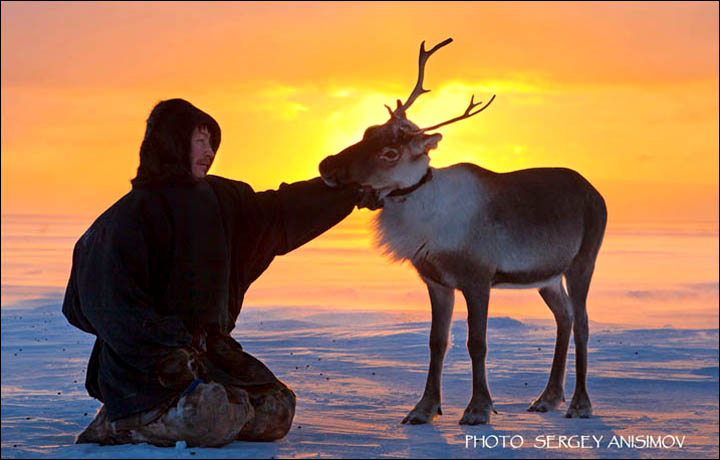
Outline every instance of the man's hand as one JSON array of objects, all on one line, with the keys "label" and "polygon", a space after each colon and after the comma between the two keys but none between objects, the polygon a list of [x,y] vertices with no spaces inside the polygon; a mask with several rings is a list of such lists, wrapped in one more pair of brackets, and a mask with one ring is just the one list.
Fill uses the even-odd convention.
[{"label": "man's hand", "polygon": [[357,209],[367,208],[371,210],[379,209],[383,207],[383,203],[381,199],[378,198],[377,192],[373,189],[369,187],[364,187],[359,189],[358,188],[359,201],[358,199]]},{"label": "man's hand", "polygon": [[206,344],[207,338],[207,333],[202,329],[196,329],[192,334],[192,347],[198,352],[207,352]]},{"label": "man's hand", "polygon": [[161,385],[166,388],[178,391],[182,391],[196,379],[199,377],[200,354],[191,347],[179,347],[170,350],[168,354],[156,363],[153,372]]}]

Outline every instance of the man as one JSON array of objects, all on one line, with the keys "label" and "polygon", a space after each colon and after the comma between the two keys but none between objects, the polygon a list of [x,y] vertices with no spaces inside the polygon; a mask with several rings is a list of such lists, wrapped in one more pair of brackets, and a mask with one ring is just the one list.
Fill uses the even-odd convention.
[{"label": "man", "polygon": [[266,269],[275,256],[287,253],[313,239],[346,217],[356,204],[368,206],[367,195],[354,188],[329,188],[320,178],[281,186],[279,190],[256,193],[245,183],[206,174],[220,145],[220,127],[212,117],[180,98],[159,102],[150,114],[140,152],[140,164],[130,192],[103,213],[77,242],[62,311],[71,324],[97,336],[88,366],[86,384],[89,394],[105,403],[94,420],[76,441],[115,444],[146,442],[158,445],[172,445],[181,440],[192,446],[219,446],[237,439],[268,441],[283,437],[289,431],[295,411],[295,394],[259,361],[248,354],[230,336],[249,285]]}]

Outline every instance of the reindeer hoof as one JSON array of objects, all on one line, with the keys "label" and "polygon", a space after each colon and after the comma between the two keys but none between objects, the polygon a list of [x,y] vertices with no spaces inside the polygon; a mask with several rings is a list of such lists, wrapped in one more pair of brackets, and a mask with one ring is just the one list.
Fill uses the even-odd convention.
[{"label": "reindeer hoof", "polygon": [[404,418],[401,423],[406,424],[416,425],[429,423],[433,417],[430,417],[424,414],[414,414],[410,413]]},{"label": "reindeer hoof", "polygon": [[406,417],[402,420],[401,424],[411,424],[413,425],[429,423],[434,419],[436,415],[441,415],[442,413],[439,403],[430,404],[426,404],[420,401],[413,410],[410,411]]},{"label": "reindeer hoof", "polygon": [[579,396],[575,394],[570,405],[565,415],[566,418],[589,418],[592,414],[592,407],[589,398],[586,393]]},{"label": "reindeer hoof", "polygon": [[536,399],[527,409],[528,412],[546,412],[557,409],[560,405],[565,399],[562,393],[556,394],[546,392],[542,392],[544,393]]},{"label": "reindeer hoof", "polygon": [[459,424],[464,425],[471,425],[486,424],[490,423],[492,407],[492,405],[488,405],[488,406],[477,408],[470,406],[465,410],[463,416],[459,422]]},{"label": "reindeer hoof", "polygon": [[570,407],[567,411],[565,415],[566,418],[590,418],[592,414],[592,407],[578,408]]}]

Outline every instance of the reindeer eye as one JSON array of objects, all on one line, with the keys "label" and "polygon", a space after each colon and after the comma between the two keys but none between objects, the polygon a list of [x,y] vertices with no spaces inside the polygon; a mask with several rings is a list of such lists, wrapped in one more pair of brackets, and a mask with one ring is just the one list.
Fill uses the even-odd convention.
[{"label": "reindeer eye", "polygon": [[380,158],[387,161],[392,162],[396,161],[400,158],[400,153],[395,149],[384,149],[380,155]]}]

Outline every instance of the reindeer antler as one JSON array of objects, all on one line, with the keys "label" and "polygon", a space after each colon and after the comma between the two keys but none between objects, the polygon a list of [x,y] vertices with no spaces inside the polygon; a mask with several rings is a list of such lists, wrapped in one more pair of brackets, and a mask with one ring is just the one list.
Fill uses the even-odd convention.
[{"label": "reindeer antler", "polygon": [[[424,45],[426,41],[421,42],[419,57],[419,63],[418,80],[412,92],[404,104],[399,98],[397,101],[397,106],[394,111],[387,105],[385,105],[392,119],[407,119],[405,112],[421,94],[431,91],[423,88],[424,73],[425,65],[430,56],[440,48],[452,42],[453,38],[449,38],[434,46],[430,51],[426,51]],[[476,107],[482,104],[482,102],[474,103],[474,95],[472,95],[469,106],[463,114],[459,116],[441,123],[426,128],[418,129],[417,132],[424,132],[438,128],[473,116],[483,111],[493,102],[495,95],[483,106],[474,112],[472,112]]]},{"label": "reindeer antler", "polygon": [[424,45],[425,41],[421,43],[419,58],[419,67],[418,80],[415,87],[407,100],[404,104],[398,99],[396,108],[393,112],[388,106],[388,109],[391,113],[391,117],[398,118],[400,117],[405,118],[405,112],[412,104],[419,95],[431,91],[422,88],[424,76],[424,71],[425,63],[432,54],[440,48],[452,42],[453,38],[449,38],[436,45],[429,51],[425,51]]},{"label": "reindeer antler", "polygon": [[478,103],[474,103],[474,94],[471,97],[470,103],[464,114],[454,118],[438,124],[425,128],[420,129],[419,132],[424,132],[438,128],[457,121],[471,117],[479,113],[484,110],[494,101],[495,95],[493,95],[489,101],[482,107],[476,111],[472,113],[470,113],[473,109],[482,103],[482,101]]}]

